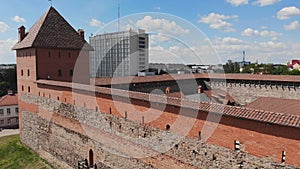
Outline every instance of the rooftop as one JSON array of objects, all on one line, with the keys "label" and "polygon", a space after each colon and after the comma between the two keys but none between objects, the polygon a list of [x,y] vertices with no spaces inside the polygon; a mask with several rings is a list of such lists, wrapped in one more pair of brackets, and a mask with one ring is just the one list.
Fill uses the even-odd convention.
[{"label": "rooftop", "polygon": [[5,106],[18,105],[18,99],[17,94],[8,94],[0,98],[0,106]]},{"label": "rooftop", "polygon": [[30,29],[25,35],[25,36],[21,41],[14,45],[12,49],[14,50],[33,47],[44,48],[48,48],[71,49],[76,49],[81,50],[83,47],[88,50],[92,50],[92,48],[78,33],[57,11],[54,7],[50,7],[48,11],[40,17],[40,18]]},{"label": "rooftop", "polygon": [[155,82],[172,81],[177,80],[198,79],[211,79],[232,80],[236,80],[263,81],[270,81],[279,82],[277,81],[286,82],[300,82],[300,76],[280,75],[273,75],[241,74],[171,74],[169,75],[165,74],[163,75],[148,76],[142,77],[137,76],[121,77],[116,77],[112,78],[108,77],[102,78],[97,78],[91,79],[91,84],[100,85],[104,85],[102,86],[108,85],[121,84],[140,83]]},{"label": "rooftop", "polygon": [[299,100],[288,99],[278,98],[265,97],[261,97],[252,102],[245,107],[250,108],[258,109],[262,110],[275,112],[294,115],[300,116],[300,107]]},{"label": "rooftop", "polygon": [[268,123],[285,126],[300,128],[300,116],[295,115],[269,111],[248,108],[244,108],[219,104],[203,102],[195,101],[184,99],[153,94],[129,91],[102,87],[97,87],[90,85],[79,84],[75,83],[55,81],[43,80],[38,80],[35,82],[39,85],[54,86],[59,86],[68,89],[72,89],[93,92],[111,95],[116,95],[121,97],[128,96],[132,99],[137,99],[142,100],[149,101],[150,96],[151,94],[151,101],[160,102],[164,103],[165,100],[167,100],[167,104],[175,106],[188,108],[206,112],[213,112],[219,115],[229,116],[232,117],[257,121],[265,123]]}]

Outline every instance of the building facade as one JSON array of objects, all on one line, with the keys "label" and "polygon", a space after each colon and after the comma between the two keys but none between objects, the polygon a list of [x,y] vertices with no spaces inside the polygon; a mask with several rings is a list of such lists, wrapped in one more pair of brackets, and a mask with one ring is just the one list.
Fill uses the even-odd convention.
[{"label": "building facade", "polygon": [[140,71],[144,70],[148,68],[148,34],[145,33],[145,30],[133,30],[131,29],[128,31],[119,32],[103,34],[90,37],[90,43],[94,50],[90,52],[90,64],[91,68],[90,72],[92,77],[102,77],[125,76],[136,75]]},{"label": "building facade", "polygon": [[1,98],[0,101],[0,128],[17,128],[19,123],[18,122],[18,111],[19,113],[18,104],[18,99],[17,94],[9,93]]}]

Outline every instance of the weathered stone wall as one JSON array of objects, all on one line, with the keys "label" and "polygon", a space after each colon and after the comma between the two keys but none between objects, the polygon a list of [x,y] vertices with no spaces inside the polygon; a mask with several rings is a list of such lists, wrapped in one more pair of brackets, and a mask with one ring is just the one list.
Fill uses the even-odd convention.
[{"label": "weathered stone wall", "polygon": [[37,112],[22,111],[22,133],[21,138],[22,142],[41,154],[59,168],[76,168],[78,160],[88,159],[88,153],[91,148],[94,153],[94,161],[99,168],[238,168],[243,162],[244,168],[283,168],[286,166],[273,163],[273,159],[257,157],[250,155],[245,152],[237,152],[233,150],[205,143],[195,139],[182,137],[171,132],[162,130],[123,118],[114,116],[110,114],[98,112],[58,101],[28,94],[22,94],[21,99],[24,103],[37,105]]},{"label": "weathered stone wall", "polygon": [[209,88],[216,89],[221,89],[227,91],[238,103],[242,105],[246,105],[256,100],[257,98],[262,97],[273,97],[277,98],[294,99],[300,99],[300,88],[287,87],[264,85],[259,86],[259,85],[254,86],[253,84],[251,85],[242,83],[240,84],[234,84],[218,83],[206,83],[206,84]]}]

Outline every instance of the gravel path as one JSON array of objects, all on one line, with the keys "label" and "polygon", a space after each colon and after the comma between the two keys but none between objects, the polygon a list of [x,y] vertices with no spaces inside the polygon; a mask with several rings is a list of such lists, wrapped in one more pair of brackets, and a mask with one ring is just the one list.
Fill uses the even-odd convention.
[{"label": "gravel path", "polygon": [[2,129],[4,130],[0,131],[0,137],[12,135],[19,134],[19,129]]}]

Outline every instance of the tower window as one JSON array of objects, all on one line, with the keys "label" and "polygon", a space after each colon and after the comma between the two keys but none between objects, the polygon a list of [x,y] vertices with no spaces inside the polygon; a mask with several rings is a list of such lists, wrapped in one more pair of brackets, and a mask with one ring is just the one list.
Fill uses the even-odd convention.
[{"label": "tower window", "polygon": [[70,76],[73,76],[73,70],[72,68],[69,72]]},{"label": "tower window", "polygon": [[61,77],[62,75],[62,70],[60,68],[58,71],[58,76]]},{"label": "tower window", "polygon": [[23,73],[23,69],[21,69],[21,76],[23,76],[24,72]]},{"label": "tower window", "polygon": [[22,91],[24,91],[24,86],[22,85],[21,89],[22,87]]},{"label": "tower window", "polygon": [[30,70],[28,68],[27,73],[27,75],[30,76]]},{"label": "tower window", "polygon": [[28,86],[28,93],[30,93],[30,86]]}]

